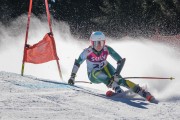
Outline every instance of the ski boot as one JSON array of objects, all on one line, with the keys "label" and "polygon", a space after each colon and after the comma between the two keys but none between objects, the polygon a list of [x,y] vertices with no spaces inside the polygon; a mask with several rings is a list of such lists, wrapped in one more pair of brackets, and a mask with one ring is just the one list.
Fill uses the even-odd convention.
[{"label": "ski boot", "polygon": [[152,103],[158,104],[158,102],[155,98],[154,96],[153,96],[147,91],[143,89],[138,85],[136,85],[133,89],[134,92],[138,94],[144,98],[148,101]]},{"label": "ski boot", "polygon": [[124,92],[123,89],[121,89],[119,85],[115,82],[113,82],[112,87],[112,88],[114,91],[109,90],[109,91],[106,92],[106,96],[109,97],[114,96],[112,95],[123,93]]}]

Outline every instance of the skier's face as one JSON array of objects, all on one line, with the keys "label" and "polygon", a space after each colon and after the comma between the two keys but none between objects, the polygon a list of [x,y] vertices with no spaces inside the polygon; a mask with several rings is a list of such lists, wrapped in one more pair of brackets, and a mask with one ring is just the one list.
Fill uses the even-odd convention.
[{"label": "skier's face", "polygon": [[105,41],[93,41],[93,48],[98,51],[101,51],[103,48],[105,44]]}]

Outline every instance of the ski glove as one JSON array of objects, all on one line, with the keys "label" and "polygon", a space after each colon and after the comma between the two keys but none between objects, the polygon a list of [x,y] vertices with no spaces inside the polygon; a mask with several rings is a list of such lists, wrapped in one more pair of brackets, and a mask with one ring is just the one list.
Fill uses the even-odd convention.
[{"label": "ski glove", "polygon": [[119,82],[119,76],[115,71],[115,73],[112,78],[115,82]]},{"label": "ski glove", "polygon": [[118,83],[119,81],[119,75],[115,73],[112,77],[107,85],[108,88],[111,88],[113,83],[115,82]]},{"label": "ski glove", "polygon": [[68,84],[73,85],[74,85],[75,81],[74,83],[76,74],[74,73],[72,73],[70,79],[68,80]]}]

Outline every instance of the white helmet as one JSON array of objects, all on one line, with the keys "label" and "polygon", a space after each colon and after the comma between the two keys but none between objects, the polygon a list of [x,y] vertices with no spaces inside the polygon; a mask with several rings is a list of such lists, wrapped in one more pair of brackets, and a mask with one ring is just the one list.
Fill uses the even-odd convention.
[{"label": "white helmet", "polygon": [[101,51],[105,44],[105,35],[100,31],[96,31],[92,33],[90,37],[90,39],[92,47],[93,48],[98,51]]}]

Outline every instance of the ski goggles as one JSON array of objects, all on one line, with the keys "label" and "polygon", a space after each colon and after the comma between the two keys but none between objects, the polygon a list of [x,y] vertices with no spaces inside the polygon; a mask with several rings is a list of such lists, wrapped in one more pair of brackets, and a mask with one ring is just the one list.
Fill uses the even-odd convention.
[{"label": "ski goggles", "polygon": [[105,43],[105,40],[101,41],[92,41],[92,44],[94,48],[99,46],[104,47]]}]

